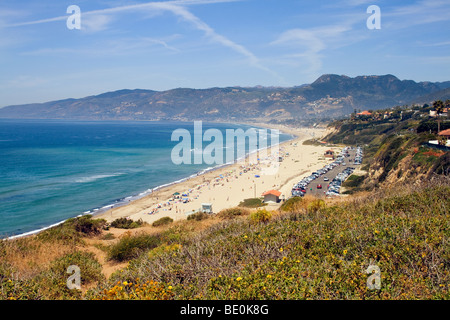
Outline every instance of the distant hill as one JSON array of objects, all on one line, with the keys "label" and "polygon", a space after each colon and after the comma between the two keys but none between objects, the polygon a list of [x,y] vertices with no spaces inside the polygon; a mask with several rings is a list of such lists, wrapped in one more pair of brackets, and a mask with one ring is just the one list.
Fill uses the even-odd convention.
[{"label": "distant hill", "polygon": [[419,97],[413,100],[412,103],[421,104],[427,103],[430,104],[434,101],[439,100],[440,100],[444,101],[450,99],[450,88],[447,88],[421,97]]},{"label": "distant hill", "polygon": [[450,82],[417,82],[410,80],[400,80],[393,75],[348,77],[344,75],[325,74],[311,84],[289,88],[267,87],[237,87],[198,89],[180,88],[164,91],[140,90],[121,90],[78,99],[69,99],[44,103],[10,106],[0,109],[0,118],[24,118],[102,120],[192,120],[199,119],[213,121],[260,120],[281,120],[290,118],[299,119],[336,117],[350,114],[355,109],[379,109],[405,104],[449,88]]}]

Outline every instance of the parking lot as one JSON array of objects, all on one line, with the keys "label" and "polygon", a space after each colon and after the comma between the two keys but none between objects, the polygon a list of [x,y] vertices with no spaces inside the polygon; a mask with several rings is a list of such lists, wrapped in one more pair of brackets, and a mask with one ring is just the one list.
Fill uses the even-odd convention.
[{"label": "parking lot", "polygon": [[292,187],[292,196],[303,196],[306,194],[310,194],[316,196],[339,196],[342,183],[346,180],[361,163],[363,155],[361,147],[345,147],[341,152],[333,161],[326,165],[321,169],[314,172],[309,176],[304,178]]}]

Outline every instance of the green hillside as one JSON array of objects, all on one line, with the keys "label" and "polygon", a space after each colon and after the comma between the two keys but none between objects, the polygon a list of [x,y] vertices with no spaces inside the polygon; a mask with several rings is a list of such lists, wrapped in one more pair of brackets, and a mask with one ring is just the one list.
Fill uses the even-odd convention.
[{"label": "green hillside", "polygon": [[[364,299],[450,299],[450,293],[450,222],[449,218],[450,188],[448,178],[443,177],[417,187],[405,186],[394,195],[388,189],[338,202],[328,200],[325,206],[314,205],[314,200],[303,199],[292,212],[274,213],[269,221],[259,221],[247,215],[227,220],[212,216],[211,226],[200,230],[196,230],[204,221],[191,220],[171,226],[153,235],[132,237],[135,245],[145,244],[139,251],[127,240],[127,249],[135,252],[128,264],[106,279],[102,276],[99,264],[92,254],[83,253],[83,248],[54,260],[48,268],[33,275],[16,278],[14,270],[2,256],[0,270],[0,298],[5,299],[133,299]],[[77,262],[83,275],[88,274],[83,284],[91,288],[82,294],[77,290],[68,290],[65,285],[65,264]],[[45,245],[45,237],[37,242],[23,239],[15,244],[2,244],[3,255],[19,250],[24,254],[34,246]],[[381,269],[381,290],[368,290],[366,269],[374,264]],[[145,247],[150,240],[151,247]]]}]

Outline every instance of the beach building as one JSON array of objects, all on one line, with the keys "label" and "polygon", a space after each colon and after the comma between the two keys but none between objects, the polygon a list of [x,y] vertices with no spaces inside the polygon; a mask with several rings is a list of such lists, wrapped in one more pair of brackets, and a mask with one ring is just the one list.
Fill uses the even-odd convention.
[{"label": "beach building", "polygon": [[202,203],[201,206],[201,212],[208,213],[208,214],[212,214],[213,212],[212,208],[212,204],[210,203]]},{"label": "beach building", "polygon": [[263,202],[268,203],[268,202],[272,202],[276,203],[279,202],[279,199],[281,195],[281,192],[277,190],[270,190],[262,194],[262,195],[264,198]]},{"label": "beach building", "polygon": [[334,151],[330,149],[331,150],[326,150],[324,154],[324,155],[326,158],[330,158],[334,159],[335,155],[335,152]]}]

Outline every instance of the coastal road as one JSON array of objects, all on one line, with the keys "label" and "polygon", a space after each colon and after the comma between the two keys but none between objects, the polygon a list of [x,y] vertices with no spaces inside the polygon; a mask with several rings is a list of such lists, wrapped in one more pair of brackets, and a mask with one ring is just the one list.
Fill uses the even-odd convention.
[{"label": "coastal road", "polygon": [[[337,166],[323,175],[320,176],[316,179],[311,182],[306,189],[306,194],[317,196],[325,196],[327,189],[328,184],[340,173],[347,167],[353,167],[356,169],[358,165],[353,164],[356,153],[356,147],[349,150],[350,157],[345,157],[345,165],[341,164]],[[317,185],[322,185],[322,189],[317,189]],[[325,177],[329,179],[329,181],[324,180]],[[331,159],[329,163],[333,162]]]}]

